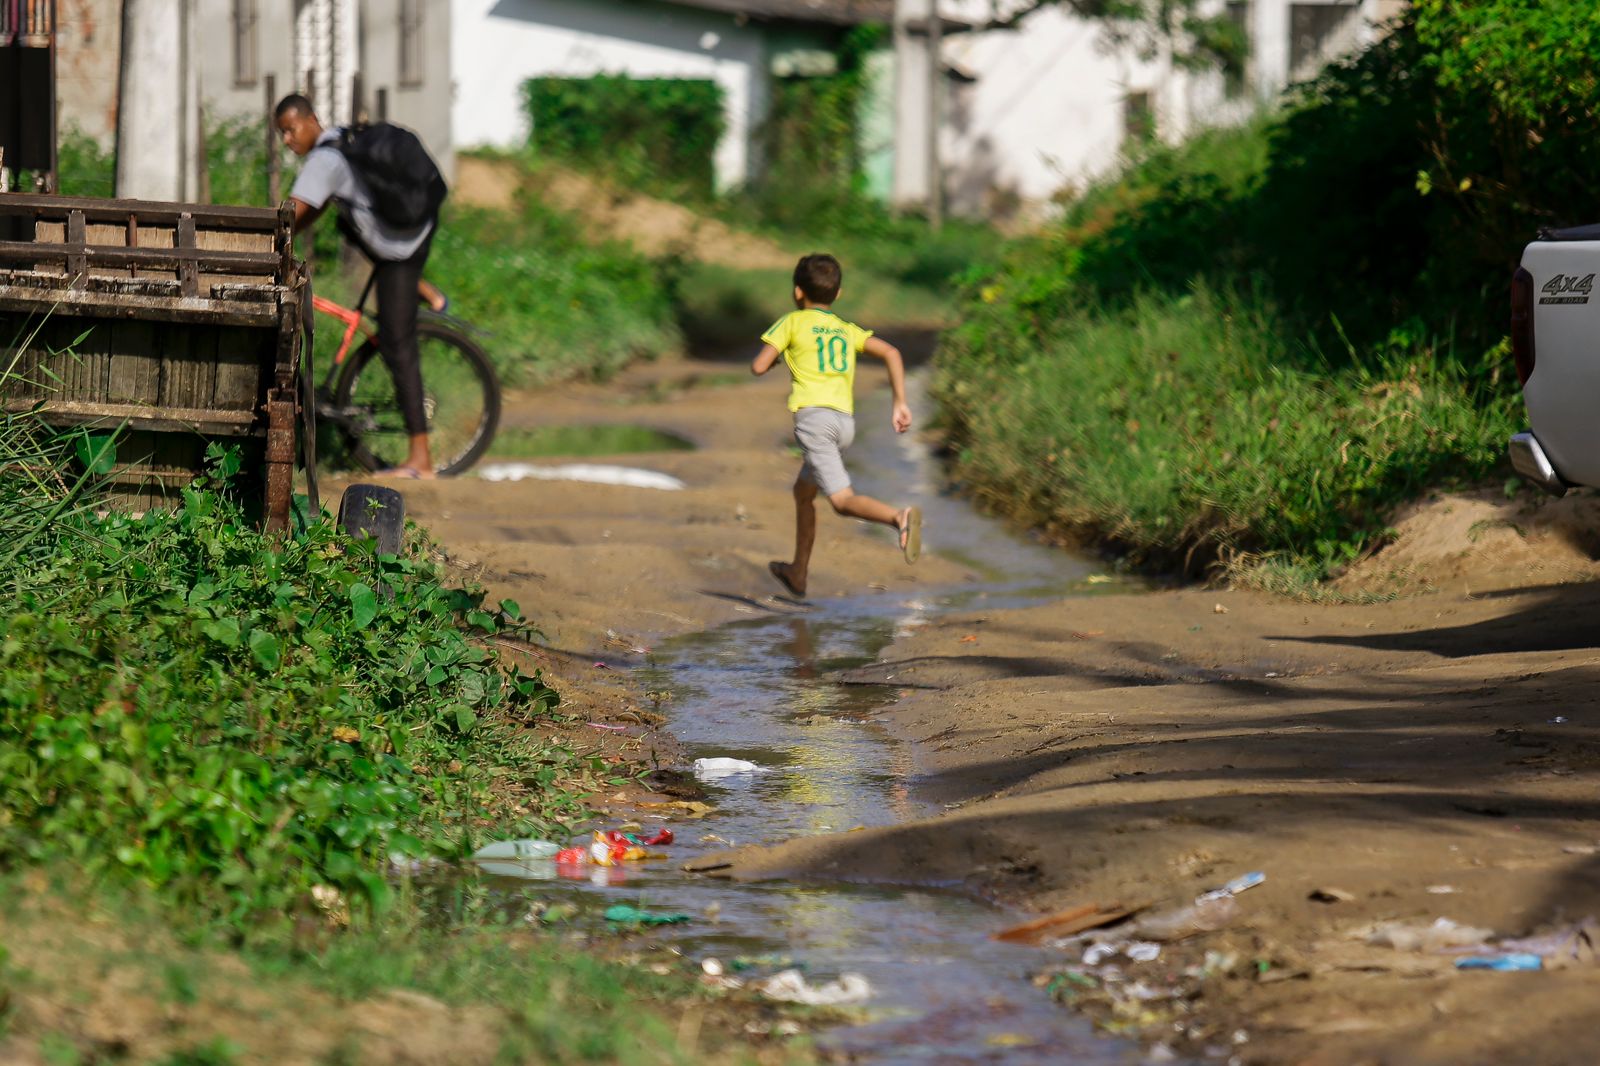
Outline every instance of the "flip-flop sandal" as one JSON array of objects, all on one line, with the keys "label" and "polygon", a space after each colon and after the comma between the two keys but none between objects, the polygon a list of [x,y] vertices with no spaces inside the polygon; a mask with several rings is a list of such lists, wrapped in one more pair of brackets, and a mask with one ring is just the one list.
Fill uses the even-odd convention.
[{"label": "flip-flop sandal", "polygon": [[922,546],[921,540],[922,513],[919,507],[912,506],[908,510],[906,524],[901,531],[904,535],[903,550],[904,558],[908,564],[916,562],[920,555]]},{"label": "flip-flop sandal", "polygon": [[407,466],[399,466],[381,469],[373,473],[374,477],[387,477],[412,480],[421,480],[421,473],[414,468]]},{"label": "flip-flop sandal", "polygon": [[794,585],[787,573],[787,565],[778,561],[771,561],[769,565],[769,573],[778,581],[794,596],[801,599],[805,599],[805,592]]}]

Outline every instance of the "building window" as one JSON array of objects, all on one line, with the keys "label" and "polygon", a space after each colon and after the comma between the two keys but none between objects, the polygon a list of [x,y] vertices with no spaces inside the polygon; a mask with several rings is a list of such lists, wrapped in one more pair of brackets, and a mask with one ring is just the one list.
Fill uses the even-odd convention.
[{"label": "building window", "polygon": [[1253,39],[1251,31],[1252,6],[1249,0],[1227,0],[1225,12],[1226,20],[1232,28],[1234,40],[1239,48],[1239,53],[1229,58],[1224,67],[1224,83],[1226,95],[1230,100],[1244,96],[1249,87]]},{"label": "building window", "polygon": [[423,0],[400,0],[400,33],[399,80],[401,85],[413,87],[423,84],[425,70],[423,36]]},{"label": "building window", "polygon": [[1124,131],[1124,149],[1131,149],[1147,144],[1154,140],[1156,133],[1156,120],[1152,103],[1151,94],[1147,91],[1135,91],[1126,94],[1123,105]]},{"label": "building window", "polygon": [[258,79],[258,14],[256,0],[233,0],[232,10],[233,58],[234,82],[236,86],[245,87],[256,85]]},{"label": "building window", "polygon": [[1336,37],[1359,12],[1357,5],[1325,3],[1296,3],[1290,5],[1290,21],[1289,58],[1291,75],[1298,78],[1313,75],[1329,51]]}]

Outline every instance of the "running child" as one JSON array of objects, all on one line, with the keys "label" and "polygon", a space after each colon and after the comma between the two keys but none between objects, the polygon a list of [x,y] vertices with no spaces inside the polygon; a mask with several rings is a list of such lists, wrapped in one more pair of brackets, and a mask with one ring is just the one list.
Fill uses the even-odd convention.
[{"label": "running child", "polygon": [[803,257],[795,269],[793,299],[798,309],[784,316],[763,335],[764,346],[752,362],[754,375],[766,374],[782,357],[793,378],[788,407],[794,416],[794,436],[805,458],[793,490],[796,507],[795,553],[791,562],[772,561],[768,570],[793,595],[804,598],[816,529],[815,497],[821,492],[838,514],[890,526],[898,531],[900,547],[908,564],[919,558],[921,547],[921,511],[915,506],[899,509],[853,491],[841,454],[854,438],[853,388],[858,356],[863,353],[885,362],[893,392],[892,425],[897,434],[908,431],[913,418],[905,397],[903,361],[899,350],[858,326],[836,316],[830,309],[841,293],[842,267],[832,255],[820,254]]}]

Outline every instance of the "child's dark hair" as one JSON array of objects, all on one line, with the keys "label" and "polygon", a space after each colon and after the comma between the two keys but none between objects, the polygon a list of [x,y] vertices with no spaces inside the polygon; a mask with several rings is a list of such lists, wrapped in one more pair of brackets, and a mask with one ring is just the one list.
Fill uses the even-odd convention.
[{"label": "child's dark hair", "polygon": [[819,304],[831,304],[837,299],[842,283],[842,267],[836,258],[828,254],[813,254],[800,258],[794,273],[794,285],[801,290],[808,301]]}]

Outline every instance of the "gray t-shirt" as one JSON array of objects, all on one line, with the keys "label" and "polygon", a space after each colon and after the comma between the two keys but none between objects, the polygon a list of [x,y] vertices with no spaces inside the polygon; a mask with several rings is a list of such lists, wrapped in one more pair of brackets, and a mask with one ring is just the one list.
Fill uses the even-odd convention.
[{"label": "gray t-shirt", "polygon": [[398,229],[384,222],[373,210],[370,196],[337,146],[341,135],[340,129],[326,129],[306,158],[289,196],[319,210],[331,199],[337,201],[361,240],[372,254],[383,260],[398,261],[410,258],[420,247],[432,228],[431,221],[413,229]]}]

